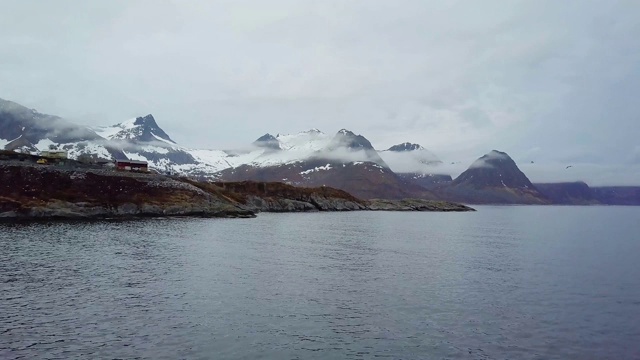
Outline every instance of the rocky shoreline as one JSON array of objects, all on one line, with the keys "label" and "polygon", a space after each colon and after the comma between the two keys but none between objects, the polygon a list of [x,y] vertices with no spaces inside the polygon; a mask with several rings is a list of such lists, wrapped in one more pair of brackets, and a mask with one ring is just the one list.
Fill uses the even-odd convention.
[{"label": "rocky shoreline", "polygon": [[300,188],[280,183],[245,182],[223,183],[200,182],[187,179],[147,173],[121,172],[109,169],[91,169],[67,167],[25,165],[12,162],[2,162],[0,168],[0,220],[89,219],[185,216],[240,218],[255,217],[258,212],[365,211],[369,210],[400,211],[474,211],[464,205],[437,201],[409,199],[396,201],[386,200],[361,200],[343,191],[327,187],[313,188]]}]

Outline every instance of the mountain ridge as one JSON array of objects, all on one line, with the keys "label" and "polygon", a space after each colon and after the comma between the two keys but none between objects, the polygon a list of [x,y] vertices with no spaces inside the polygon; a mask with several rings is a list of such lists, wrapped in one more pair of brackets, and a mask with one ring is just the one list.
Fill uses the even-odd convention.
[{"label": "mountain ridge", "polygon": [[152,114],[131,119],[115,125],[93,128],[75,124],[53,115],[42,114],[14,102],[0,99],[0,148],[35,153],[51,148],[68,151],[70,159],[90,153],[94,159],[127,159],[148,161],[150,166],[163,173],[177,174],[198,179],[239,181],[244,180],[279,181],[298,186],[333,186],[353,193],[363,198],[386,197],[390,198],[417,197],[477,203],[526,203],[539,204],[573,202],[626,204],[623,193],[635,199],[634,189],[618,188],[589,189],[592,199],[573,195],[570,186],[547,186],[542,192],[533,184],[506,153],[494,150],[479,158],[454,180],[441,169],[442,161],[420,144],[406,142],[394,145],[385,150],[377,150],[367,138],[344,128],[331,135],[314,128],[294,134],[265,134],[248,146],[235,150],[190,149],[177,144],[158,124]]}]

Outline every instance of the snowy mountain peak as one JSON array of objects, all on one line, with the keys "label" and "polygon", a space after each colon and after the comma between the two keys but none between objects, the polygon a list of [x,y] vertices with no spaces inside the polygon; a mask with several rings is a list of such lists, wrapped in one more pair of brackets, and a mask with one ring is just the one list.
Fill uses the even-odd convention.
[{"label": "snowy mountain peak", "polygon": [[411,143],[407,142],[401,144],[395,145],[386,150],[388,151],[392,151],[396,152],[409,151],[421,150],[425,150],[425,148],[418,144]]},{"label": "snowy mountain peak", "polygon": [[171,145],[177,144],[160,128],[151,114],[142,117],[138,117],[109,127],[102,127],[94,129],[97,134],[109,140],[124,140],[136,142],[165,142]]},{"label": "snowy mountain peak", "polygon": [[295,134],[278,134],[277,139],[279,142],[281,150],[297,150],[305,152],[311,152],[323,149],[328,143],[330,139],[322,132],[317,129],[310,129],[312,130],[305,131]]},{"label": "snowy mountain peak", "polygon": [[495,150],[493,150],[488,153],[474,161],[470,167],[472,168],[493,167],[499,167],[504,164],[512,165],[512,162],[515,166],[515,163],[510,157],[507,153]]},{"label": "snowy mountain peak", "polygon": [[437,156],[418,144],[406,142],[401,144],[395,145],[386,150],[380,152],[380,156],[387,162],[393,171],[400,173],[425,174],[433,174],[433,167],[442,164],[442,162]]},{"label": "snowy mountain peak", "polygon": [[263,135],[253,142],[253,145],[260,147],[277,150],[281,150],[280,144],[277,138],[272,135],[268,133],[264,135]]},{"label": "snowy mountain peak", "polygon": [[274,136],[268,133],[266,133],[266,134],[258,138],[255,142],[267,141],[278,140]]},{"label": "snowy mountain peak", "polygon": [[370,150],[374,150],[372,144],[365,137],[361,135],[357,135],[350,131],[345,129],[341,129],[334,137],[330,144],[330,148],[333,149],[341,147],[345,147],[349,149],[355,150],[360,149]]}]

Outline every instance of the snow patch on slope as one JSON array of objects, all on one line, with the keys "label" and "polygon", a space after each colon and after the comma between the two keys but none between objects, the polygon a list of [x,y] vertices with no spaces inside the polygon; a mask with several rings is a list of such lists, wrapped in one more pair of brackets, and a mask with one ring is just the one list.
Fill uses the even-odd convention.
[{"label": "snow patch on slope", "polygon": [[67,151],[68,158],[76,159],[81,155],[86,154],[95,155],[100,158],[105,159],[112,159],[112,155],[103,144],[93,141],[66,143],[55,143],[48,138],[44,139],[33,145],[40,151],[44,151],[49,150],[52,145],[57,149]]},{"label": "snow patch on slope", "polygon": [[330,164],[326,164],[325,166],[321,166],[310,169],[300,172],[300,175],[305,175],[309,174],[313,172],[326,170],[330,170],[332,168]]},{"label": "snow patch on slope", "polygon": [[105,127],[100,127],[90,128],[97,134],[102,137],[110,140],[115,139],[117,134],[123,131],[129,131],[137,127],[134,124],[137,118],[133,118],[118,124],[114,125]]},{"label": "snow patch on slope", "polygon": [[299,151],[302,153],[310,153],[324,149],[330,142],[332,138],[317,129],[313,129],[308,131],[304,131],[297,134],[285,134],[283,135],[279,134],[275,137],[280,143],[281,149],[289,151]]}]

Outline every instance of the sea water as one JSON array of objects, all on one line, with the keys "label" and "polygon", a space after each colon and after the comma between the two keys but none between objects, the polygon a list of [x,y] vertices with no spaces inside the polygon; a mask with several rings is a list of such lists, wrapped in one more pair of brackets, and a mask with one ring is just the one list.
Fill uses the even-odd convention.
[{"label": "sea water", "polygon": [[149,359],[541,359],[640,359],[640,207],[604,207],[486,206],[473,213],[422,213],[372,212],[290,214],[261,214],[255,219],[154,219],[131,221],[70,222],[0,225],[0,359],[142,358]]}]

